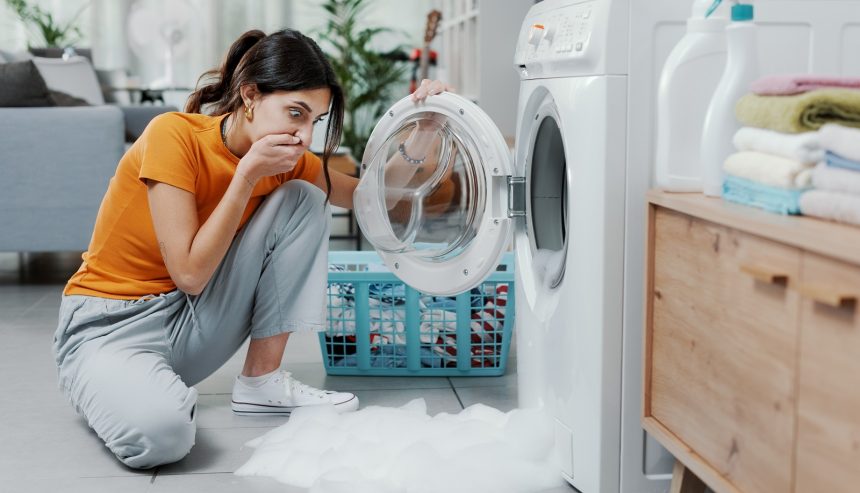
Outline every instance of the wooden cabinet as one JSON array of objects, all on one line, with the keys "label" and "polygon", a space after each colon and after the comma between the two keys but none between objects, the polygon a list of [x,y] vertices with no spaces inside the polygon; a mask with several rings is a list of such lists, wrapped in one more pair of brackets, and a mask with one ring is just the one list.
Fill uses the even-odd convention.
[{"label": "wooden cabinet", "polygon": [[[782,217],[695,194],[650,193],[648,244],[643,426],[686,466],[716,492],[856,491],[860,482],[860,323],[855,296],[860,290],[860,230],[803,218]],[[853,241],[853,249],[842,241]]]},{"label": "wooden cabinet", "polygon": [[857,298],[860,293],[860,267],[832,260],[818,255],[808,254],[803,258],[802,275],[804,298],[801,303],[800,370],[798,413],[796,491],[818,491],[831,493],[856,492],[860,487],[860,314],[857,309]]}]

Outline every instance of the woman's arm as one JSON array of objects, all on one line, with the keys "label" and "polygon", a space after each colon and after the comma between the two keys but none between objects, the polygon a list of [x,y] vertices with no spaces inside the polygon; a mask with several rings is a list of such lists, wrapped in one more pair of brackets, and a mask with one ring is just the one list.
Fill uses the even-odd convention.
[{"label": "woman's arm", "polygon": [[[349,209],[353,209],[353,193],[358,184],[359,179],[335,170],[329,170],[332,187],[332,192],[330,198],[331,203],[336,206]],[[313,183],[324,192],[327,192],[323,168],[321,168]]]},{"label": "woman's arm", "polygon": [[194,295],[202,292],[230,247],[255,185],[260,178],[291,171],[305,150],[296,136],[285,134],[273,134],[256,141],[240,162],[228,187],[218,204],[204,223],[200,226],[194,195],[187,191],[162,182],[147,180],[149,205],[160,250],[170,277],[181,291]]},{"label": "woman's arm", "polygon": [[148,181],[148,199],[160,250],[171,278],[179,290],[192,295],[198,295],[206,285],[229,248],[246,207],[253,189],[243,176],[236,174],[231,182],[224,196],[203,225],[199,225],[195,199],[192,193],[162,182]]}]

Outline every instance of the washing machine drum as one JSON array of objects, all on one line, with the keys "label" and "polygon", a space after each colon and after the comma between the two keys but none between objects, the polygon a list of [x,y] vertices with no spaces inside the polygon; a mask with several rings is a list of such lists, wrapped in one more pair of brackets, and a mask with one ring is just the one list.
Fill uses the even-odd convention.
[{"label": "washing machine drum", "polygon": [[511,221],[508,216],[508,182],[513,168],[507,146],[499,130],[482,110],[468,100],[446,92],[416,104],[406,97],[388,110],[373,131],[362,159],[360,182],[354,194],[355,212],[360,228],[390,269],[408,284],[423,292],[441,295],[451,295],[466,291],[483,281],[496,267],[511,235]]}]

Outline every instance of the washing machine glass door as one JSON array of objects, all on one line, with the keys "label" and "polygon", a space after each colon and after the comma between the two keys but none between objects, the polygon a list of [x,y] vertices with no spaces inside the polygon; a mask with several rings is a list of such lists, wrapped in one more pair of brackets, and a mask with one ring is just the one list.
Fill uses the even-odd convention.
[{"label": "washing machine glass door", "polygon": [[510,153],[503,137],[490,118],[476,105],[457,95],[447,93],[431,97],[418,105],[406,97],[388,110],[374,129],[363,157],[361,180],[354,194],[355,212],[360,228],[390,269],[406,283],[423,292],[439,295],[451,295],[468,290],[483,281],[496,267],[511,237],[511,220],[508,216],[508,184],[512,169]]}]

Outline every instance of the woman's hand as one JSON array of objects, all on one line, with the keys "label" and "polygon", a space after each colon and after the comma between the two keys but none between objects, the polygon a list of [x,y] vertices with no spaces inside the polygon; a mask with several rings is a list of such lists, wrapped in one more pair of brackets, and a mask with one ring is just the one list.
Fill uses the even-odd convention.
[{"label": "woman's hand", "polygon": [[412,93],[411,97],[414,102],[423,102],[427,97],[441,93],[446,91],[450,92],[454,90],[452,87],[440,80],[436,80],[424,79],[416,90]]},{"label": "woman's hand", "polygon": [[252,185],[262,178],[292,171],[306,149],[299,137],[289,134],[270,134],[253,143],[249,151],[242,158],[237,168],[237,173],[241,174]]}]

